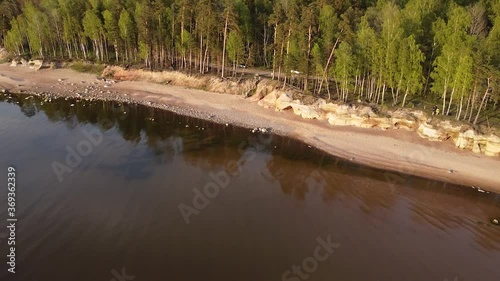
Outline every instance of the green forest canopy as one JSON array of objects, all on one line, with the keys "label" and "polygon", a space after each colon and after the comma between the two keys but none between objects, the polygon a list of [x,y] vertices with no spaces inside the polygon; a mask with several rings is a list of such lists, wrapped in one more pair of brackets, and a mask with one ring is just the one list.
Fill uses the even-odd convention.
[{"label": "green forest canopy", "polygon": [[0,0],[0,43],[13,55],[47,59],[81,59],[107,63],[142,64],[151,69],[173,69],[205,72],[214,67],[224,76],[228,65],[233,72],[240,65],[272,69],[273,78],[298,87],[312,94],[333,96],[345,102],[359,99],[382,104],[389,102],[404,107],[408,100],[440,101],[441,114],[454,114],[456,118],[476,122],[482,109],[495,113],[499,97],[498,90],[500,66],[500,0],[224,0]]}]

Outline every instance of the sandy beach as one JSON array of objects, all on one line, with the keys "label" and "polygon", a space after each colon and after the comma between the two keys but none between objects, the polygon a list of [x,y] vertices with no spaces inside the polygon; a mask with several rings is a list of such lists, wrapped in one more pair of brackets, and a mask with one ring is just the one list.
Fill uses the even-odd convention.
[{"label": "sandy beach", "polygon": [[105,88],[105,82],[96,80],[96,75],[79,73],[69,69],[43,70],[37,71],[24,67],[11,67],[7,64],[0,64],[0,89],[6,89],[12,92],[48,92],[71,96],[81,93],[90,84],[97,88],[96,97],[131,101],[167,109],[181,114],[249,128],[260,127],[272,128],[274,133],[295,138],[335,156],[341,157],[356,163],[390,171],[386,174],[387,184],[404,182],[404,176],[399,172],[462,185],[470,187],[474,186],[500,194],[500,158],[487,156],[456,148],[451,140],[443,142],[432,142],[421,138],[414,132],[402,130],[387,130],[332,126],[325,121],[304,119],[288,111],[280,112],[260,107],[257,103],[239,96],[215,93],[141,81],[124,81]]}]

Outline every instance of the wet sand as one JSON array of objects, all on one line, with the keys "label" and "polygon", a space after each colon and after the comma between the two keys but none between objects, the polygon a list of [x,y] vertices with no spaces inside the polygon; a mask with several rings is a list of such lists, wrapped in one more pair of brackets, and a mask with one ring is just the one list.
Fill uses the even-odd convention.
[{"label": "wet sand", "polygon": [[[364,129],[352,127],[339,127],[330,125],[326,121],[306,120],[288,111],[278,112],[260,107],[256,103],[238,96],[214,93],[204,91],[140,81],[124,81],[105,88],[105,82],[97,80],[95,75],[79,73],[69,69],[46,70],[36,71],[23,67],[11,67],[7,64],[0,64],[0,88],[5,88],[12,92],[48,92],[68,96],[89,97],[130,101],[167,109],[181,114],[249,128],[258,127],[272,128],[274,133],[295,138],[329,153],[349,160],[356,163],[386,170],[387,185],[404,181],[404,173],[447,182],[469,186],[475,186],[500,194],[500,178],[497,173],[500,169],[500,158],[481,155],[455,148],[451,140],[444,142],[432,142],[421,138],[414,132],[399,130]],[[84,91],[90,84],[93,88],[88,94]]]}]

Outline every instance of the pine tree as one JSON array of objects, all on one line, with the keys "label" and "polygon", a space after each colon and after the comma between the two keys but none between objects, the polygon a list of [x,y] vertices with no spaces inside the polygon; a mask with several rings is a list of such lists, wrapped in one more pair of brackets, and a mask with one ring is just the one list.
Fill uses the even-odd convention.
[{"label": "pine tree", "polygon": [[123,9],[120,14],[118,24],[119,26],[120,36],[124,42],[125,46],[125,58],[128,63],[134,60],[132,55],[134,51],[136,44],[135,26],[133,21],[130,15],[127,10]]}]

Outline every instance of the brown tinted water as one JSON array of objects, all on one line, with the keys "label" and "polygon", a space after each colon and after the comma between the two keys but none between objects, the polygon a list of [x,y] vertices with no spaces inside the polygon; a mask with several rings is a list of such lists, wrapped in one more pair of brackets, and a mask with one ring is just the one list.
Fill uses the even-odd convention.
[{"label": "brown tinted water", "polygon": [[[0,280],[105,280],[295,280],[398,280],[454,280],[489,281],[500,280],[500,227],[491,224],[490,219],[500,216],[500,196],[451,185],[359,166],[324,154],[297,141],[272,135],[253,134],[249,130],[211,123],[137,105],[112,102],[87,102],[61,99],[46,102],[36,97],[0,95],[0,136],[2,196],[0,203]],[[7,168],[10,164],[17,169],[16,274],[7,273]],[[84,152],[77,157],[66,159],[70,150]],[[59,179],[53,166],[59,167]],[[330,248],[321,245],[332,243]]]}]

